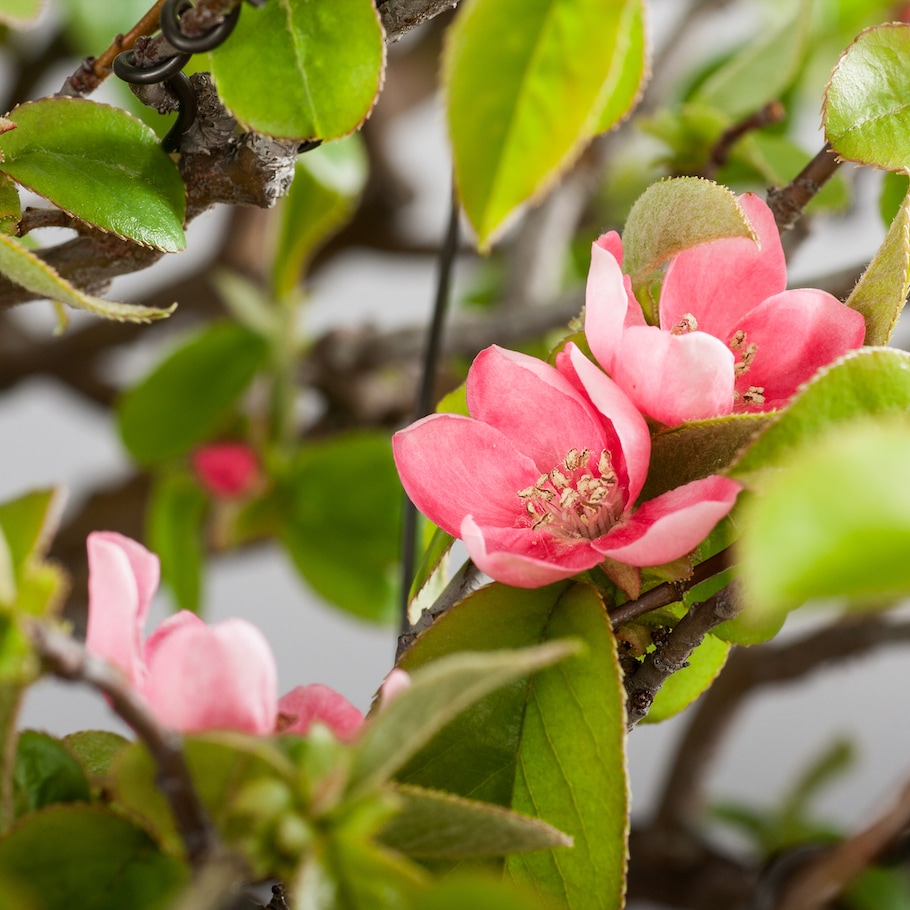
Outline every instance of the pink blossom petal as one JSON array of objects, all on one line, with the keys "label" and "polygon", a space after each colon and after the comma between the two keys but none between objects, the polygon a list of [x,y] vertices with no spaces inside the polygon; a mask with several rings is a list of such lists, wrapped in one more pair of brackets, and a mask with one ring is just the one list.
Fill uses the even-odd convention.
[{"label": "pink blossom petal", "polygon": [[203,486],[213,496],[223,498],[236,498],[249,493],[259,475],[259,463],[255,452],[246,443],[226,442],[206,445],[195,452],[192,457],[192,466]]},{"label": "pink blossom petal", "polygon": [[138,685],[144,680],[145,669],[142,659],[142,630],[159,578],[159,559],[136,542],[115,532],[93,532],[87,539],[89,574],[88,588],[89,598],[86,645],[91,652],[115,664],[125,672],[131,684]]},{"label": "pink blossom petal", "polygon": [[641,312],[638,302],[629,300],[630,286],[627,293],[625,278],[621,270],[621,245],[618,258],[614,253],[617,243],[608,241],[619,237],[614,232],[603,236],[592,245],[592,253],[586,288],[585,315],[585,335],[592,352],[597,360],[604,369],[611,373],[630,307]]},{"label": "pink blossom petal", "polygon": [[[647,423],[633,403],[614,381],[589,361],[574,343],[570,343],[557,357],[558,368],[564,371],[578,382],[590,398],[595,408],[609,420],[617,436],[620,452],[614,452],[614,465],[622,485],[627,488],[626,502],[630,504],[636,500],[646,480],[651,452],[651,438]],[[622,454],[621,463],[617,464],[616,454]]]},{"label": "pink blossom petal", "polygon": [[516,451],[512,444],[501,432],[479,421],[459,415],[439,414],[422,419],[394,435],[392,441],[394,457],[403,486],[417,508],[449,534],[458,536],[463,516],[473,511],[483,523],[498,526],[512,526],[521,507],[517,492],[536,482],[541,473],[530,458]]},{"label": "pink blossom petal", "polygon": [[748,238],[723,239],[700,245],[678,255],[669,265],[662,285],[660,301],[660,326],[669,330],[688,314],[695,315],[698,329],[724,339],[730,336],[743,316],[766,298],[786,289],[786,265],[776,224],[768,206],[756,195],[748,193],[739,197],[739,202],[760,239],[760,247]]},{"label": "pink blossom petal", "polygon": [[634,566],[653,566],[670,562],[690,552],[703,541],[718,522],[729,513],[742,486],[729,478],[715,475],[681,486],[645,503],[627,520],[593,543],[594,547],[606,557]]},{"label": "pink blossom petal", "polygon": [[530,528],[481,528],[470,515],[462,523],[460,535],[475,565],[494,580],[519,588],[536,588],[571,577],[596,565],[602,560],[601,555],[594,551],[587,540],[558,540],[544,531],[534,531]]},{"label": "pink blossom petal", "polygon": [[313,723],[321,723],[328,727],[339,739],[347,741],[355,737],[364,721],[363,714],[339,693],[327,686],[320,684],[313,684],[305,686],[299,686],[282,696],[278,702],[278,711],[281,718],[290,718],[286,725],[281,727],[281,732],[305,735]]},{"label": "pink blossom petal", "polygon": [[[547,473],[560,463],[571,448],[599,451],[603,448],[603,423],[588,403],[556,369],[533,357],[493,346],[479,353],[470,370],[467,382],[468,409],[473,417],[496,428],[511,440],[516,450],[530,456],[537,466],[538,474]],[[482,521],[479,511],[472,507],[466,510]]]},{"label": "pink blossom petal", "polygon": [[179,630],[187,626],[206,627],[206,623],[198,615],[187,610],[181,610],[163,620],[146,640],[144,647],[144,658],[147,664],[151,662],[155,653],[163,641]]},{"label": "pink blossom petal", "polygon": [[409,673],[403,669],[395,667],[387,675],[382,684],[379,693],[379,709],[382,710],[393,700],[410,686],[412,681]]},{"label": "pink blossom petal", "polygon": [[738,327],[745,333],[745,344],[756,344],[755,357],[749,369],[736,381],[737,389],[741,394],[753,386],[762,388],[765,401],[762,410],[783,406],[802,383],[808,381],[817,371],[848,351],[862,345],[866,325],[860,313],[848,307],[826,292],[814,289],[788,290],[769,298],[747,314]]},{"label": "pink blossom petal", "polygon": [[277,707],[277,671],[271,649],[259,629],[243,619],[231,619],[209,626],[183,619],[161,637],[148,657],[149,679],[142,692],[156,716],[163,724],[181,732],[194,732],[216,729],[229,729],[258,734],[268,734],[274,730]]},{"label": "pink blossom petal", "polygon": [[649,326],[626,330],[614,371],[614,379],[638,408],[659,422],[672,426],[685,422],[730,413],[733,407],[734,377],[734,357],[729,348],[716,338],[701,331],[678,335]]}]

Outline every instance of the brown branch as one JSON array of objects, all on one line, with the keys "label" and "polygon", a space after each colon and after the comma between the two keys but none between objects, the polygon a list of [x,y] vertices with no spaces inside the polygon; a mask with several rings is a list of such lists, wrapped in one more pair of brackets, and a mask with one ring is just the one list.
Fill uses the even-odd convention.
[{"label": "brown branch", "polygon": [[127,684],[122,672],[107,662],[91,654],[73,638],[45,624],[33,623],[29,629],[30,637],[37,651],[49,669],[59,678],[88,684],[107,696],[113,710],[128,724],[147,747],[158,769],[157,784],[170,806],[190,863],[196,867],[223,851],[215,830],[196,792],[183,754],[181,738],[173,731],[161,726],[150,713],[146,704]]},{"label": "brown branch", "polygon": [[394,42],[407,32],[427,22],[433,18],[456,7],[460,0],[377,0],[376,5],[379,11],[389,44]]},{"label": "brown branch", "polygon": [[793,228],[802,216],[805,207],[834,174],[842,162],[837,156],[830,144],[826,143],[821,150],[785,188],[772,187],[768,192],[768,204],[774,215],[779,232],[783,234]]},{"label": "brown branch", "polygon": [[695,605],[681,618],[665,641],[645,657],[635,673],[626,677],[628,727],[631,728],[646,716],[658,692],[671,675],[688,666],[688,659],[711,629],[735,617],[741,608],[737,594],[738,588],[737,583],[733,582],[720,590],[709,599]]},{"label": "brown branch", "polygon": [[768,103],[757,111],[725,130],[721,135],[711,151],[708,165],[702,175],[712,179],[727,162],[733,146],[748,133],[779,122],[785,117],[785,110],[782,104],[776,100]]}]

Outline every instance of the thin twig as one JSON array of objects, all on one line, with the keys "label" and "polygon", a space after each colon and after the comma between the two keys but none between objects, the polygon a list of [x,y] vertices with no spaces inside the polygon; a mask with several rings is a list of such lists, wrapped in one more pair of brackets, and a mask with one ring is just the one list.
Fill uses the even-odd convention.
[{"label": "thin twig", "polygon": [[702,176],[712,178],[717,174],[718,170],[726,164],[733,147],[739,140],[749,133],[769,125],[780,122],[784,117],[786,112],[782,104],[776,100],[770,102],[752,114],[725,130],[721,135],[711,151],[708,166]]},{"label": "thin twig", "polygon": [[834,174],[842,162],[837,156],[829,142],[821,150],[785,188],[772,187],[768,192],[768,204],[774,215],[779,232],[783,234],[793,228],[801,217],[806,206]]},{"label": "thin twig", "polygon": [[182,749],[182,740],[175,732],[160,725],[149,711],[147,705],[127,684],[122,673],[111,664],[91,654],[75,639],[45,624],[33,623],[28,630],[37,651],[50,670],[59,678],[88,684],[107,696],[112,708],[134,731],[148,749],[158,769],[157,784],[170,806],[190,863],[199,866],[222,851],[216,832],[195,790]]},{"label": "thin twig", "polygon": [[737,594],[738,584],[733,582],[720,590],[707,600],[695,605],[682,617],[664,642],[645,657],[635,673],[626,679],[628,722],[629,730],[646,716],[658,692],[670,676],[688,666],[688,659],[711,629],[735,617],[741,608]]},{"label": "thin twig", "polygon": [[[449,216],[445,238],[439,252],[437,285],[431,323],[427,333],[419,388],[417,397],[415,419],[421,418],[433,412],[435,397],[434,393],[438,367],[442,349],[443,332],[451,294],[452,274],[458,250],[459,216],[459,204],[453,177],[452,182]],[[410,500],[405,498],[403,516],[400,635],[405,635],[410,629],[408,610],[410,589],[414,576],[416,557],[417,512]]]}]

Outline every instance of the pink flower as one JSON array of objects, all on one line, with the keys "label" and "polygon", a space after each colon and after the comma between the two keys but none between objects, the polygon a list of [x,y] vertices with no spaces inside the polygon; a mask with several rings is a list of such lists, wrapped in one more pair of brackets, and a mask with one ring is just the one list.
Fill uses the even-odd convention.
[{"label": "pink flower", "polygon": [[627,279],[621,272],[622,244],[615,231],[601,236],[593,245],[586,295],[585,330],[590,347],[597,360],[642,412],[667,425],[743,411],[765,411],[783,407],[801,385],[821,367],[864,342],[865,327],[862,315],[818,289],[786,290],[786,266],[777,228],[768,205],[751,193],[738,199],[759,237],[760,245],[744,238],[716,240],[685,251],[669,262],[662,285],[659,306],[660,327],[647,325]]},{"label": "pink flower", "polygon": [[191,459],[193,469],[206,491],[213,496],[226,499],[242,497],[251,491],[259,477],[259,463],[255,453],[246,443],[230,442],[209,444],[195,451]]},{"label": "pink flower", "polygon": [[329,687],[321,684],[313,684],[306,686],[299,686],[282,696],[278,703],[280,732],[305,735],[313,723],[321,723],[330,728],[337,738],[343,741],[350,741],[355,737],[363,723],[363,714],[340,694]]},{"label": "pink flower", "polygon": [[733,506],[740,485],[724,477],[714,476],[692,482],[635,507],[647,475],[651,444],[647,423],[619,387],[571,344],[558,356],[557,369],[531,357],[493,346],[478,354],[466,380],[469,416],[433,414],[394,435],[393,450],[403,485],[416,506],[445,531],[463,539],[475,564],[494,579],[517,587],[538,587],[588,570],[607,558],[637,567],[664,564],[689,553]]},{"label": "pink flower", "polygon": [[277,694],[277,670],[269,645],[256,627],[242,619],[231,619],[209,626],[194,614],[184,610],[165,620],[147,640],[142,642],[142,631],[159,578],[159,559],[135,541],[113,532],[96,532],[88,536],[89,582],[89,607],[86,643],[88,650],[121,668],[132,686],[143,696],[160,723],[184,733],[215,729],[231,729],[257,734],[270,734],[275,727]]}]

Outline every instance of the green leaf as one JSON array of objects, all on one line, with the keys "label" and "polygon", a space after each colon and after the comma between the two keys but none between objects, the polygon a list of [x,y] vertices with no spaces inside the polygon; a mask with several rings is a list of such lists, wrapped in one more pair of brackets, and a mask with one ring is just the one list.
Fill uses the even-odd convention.
[{"label": "green leaf", "polygon": [[627,112],[645,75],[640,0],[578,0],[570,4],[554,0],[474,0],[463,5],[456,23],[448,31],[443,68],[457,185],[467,215],[484,250],[518,206],[545,193],[574,160],[593,132],[606,127]]},{"label": "green leaf", "polygon": [[395,573],[399,557],[401,491],[387,435],[355,432],[300,448],[286,475],[277,481],[286,519],[280,535],[299,572],[320,595],[341,608],[372,622],[389,623],[395,620],[397,579]]},{"label": "green leaf", "polygon": [[14,791],[15,815],[19,818],[55,803],[88,802],[90,798],[89,786],[80,764],[60,741],[46,733],[33,730],[26,730],[19,733],[13,779]]},{"label": "green leaf", "polygon": [[888,868],[868,867],[847,888],[842,898],[845,910],[905,910],[910,904],[910,880],[902,866]]},{"label": "green leaf", "polygon": [[27,583],[28,576],[35,571],[41,559],[47,552],[57,528],[62,511],[63,497],[59,488],[32,491],[17,498],[0,504],[0,536],[3,546],[4,589],[11,589],[13,599],[18,596],[20,586]]},{"label": "green leaf", "polygon": [[733,237],[744,237],[757,242],[757,236],[732,192],[725,187],[701,178],[684,177],[666,179],[651,185],[637,200],[629,213],[623,233],[623,269],[631,276],[633,288],[638,289],[646,283],[658,267],[684,250],[717,239]]},{"label": "green leaf", "polygon": [[[149,9],[148,0],[118,0],[118,4],[98,4],[96,0],[67,0],[66,4],[61,4],[54,9],[64,20],[67,38],[72,47],[73,52],[80,56],[92,54],[96,55],[104,48],[108,46],[116,35],[126,33],[134,23],[138,22]],[[19,0],[8,0],[16,4]]]},{"label": "green leaf", "polygon": [[38,18],[44,4],[44,0],[0,0],[0,24],[7,25],[17,29],[31,24]]},{"label": "green leaf", "polygon": [[851,352],[817,374],[794,398],[786,409],[775,416],[773,422],[730,469],[731,475],[753,485],[761,483],[765,474],[782,463],[803,445],[817,439],[827,430],[848,420],[866,416],[900,415],[910,413],[910,355],[896,349],[868,348]]},{"label": "green leaf", "polygon": [[266,360],[268,349],[261,337],[235,324],[217,323],[209,326],[174,351],[137,385],[120,399],[117,410],[121,437],[131,455],[141,464],[150,464],[185,454],[195,445],[209,439],[216,431]]},{"label": "green leaf", "polygon": [[18,191],[14,183],[7,175],[0,173],[0,233],[7,234],[11,236],[16,234],[18,222],[21,218],[21,203]]},{"label": "green leaf", "polygon": [[15,238],[0,232],[0,271],[8,278],[36,295],[79,309],[83,309],[101,317],[124,322],[147,322],[169,316],[177,305],[164,309],[115,302],[92,296],[83,292],[67,281],[35,253],[27,249]]},{"label": "green leaf", "polygon": [[147,833],[124,818],[102,807],[82,805],[52,807],[22,820],[0,840],[0,875],[41,897],[40,910],[104,910],[167,910],[188,878],[189,869],[160,852]]},{"label": "green leaf", "polygon": [[495,691],[446,726],[399,772],[399,780],[501,805],[544,820],[572,836],[575,846],[570,850],[560,848],[509,860],[511,877],[531,884],[539,894],[562,897],[569,907],[606,908],[621,907],[628,808],[625,778],[625,695],[620,679],[612,633],[600,598],[590,588],[563,584],[525,591],[493,583],[453,607],[422,634],[400,662],[408,670],[459,651],[521,647],[568,636],[585,640],[586,652]]},{"label": "green leaf", "polygon": [[889,342],[910,290],[910,192],[907,193],[883,242],[845,303],[862,314],[866,323],[865,345],[883,345]]},{"label": "green leaf", "polygon": [[169,474],[159,478],[153,487],[147,506],[147,540],[149,548],[160,557],[162,577],[169,587],[178,607],[195,613],[199,612],[205,551],[204,542],[204,524],[209,505],[208,497],[191,478],[182,474]]},{"label": "green leaf", "polygon": [[409,594],[409,616],[412,624],[417,622],[423,609],[430,607],[433,602],[427,598],[432,598],[434,594],[441,594],[447,581],[446,567],[448,566],[448,556],[456,539],[431,523],[425,522],[425,528],[433,531],[414,575]]},{"label": "green leaf", "polygon": [[885,227],[891,226],[904,203],[910,187],[910,175],[899,172],[886,172],[883,176],[881,193],[879,199],[879,210]]},{"label": "green leaf", "polygon": [[130,741],[118,734],[109,731],[97,730],[84,730],[63,737],[62,742],[79,763],[87,777],[91,780],[103,779],[111,775],[113,761],[122,750],[130,745]]},{"label": "green leaf", "polygon": [[256,9],[247,5],[230,39],[210,54],[211,70],[221,99],[234,116],[248,128],[270,135],[295,139],[331,139],[346,135],[357,129],[368,115],[382,84],[386,48],[379,17],[372,0],[332,0],[331,5],[307,0],[276,0]]},{"label": "green leaf", "polygon": [[301,156],[296,165],[294,181],[286,199],[281,205],[281,219],[272,272],[272,283],[277,297],[285,297],[298,285],[305,267],[316,250],[349,221],[354,212],[368,175],[368,160],[361,136],[355,134],[341,141],[325,144]]},{"label": "green leaf", "polygon": [[739,119],[758,111],[768,102],[779,98],[792,84],[799,74],[808,49],[812,12],[812,0],[801,0],[792,15],[776,29],[766,29],[759,33],[759,39],[747,45],[718,68],[701,84],[692,97],[693,102],[709,105],[726,113],[733,118]]},{"label": "green leaf", "polygon": [[176,252],[186,247],[182,225],[185,214],[185,188],[175,164],[161,148],[155,132],[123,110],[83,99],[56,97],[21,104],[8,115],[18,128],[0,135],[0,169],[24,186],[82,220],[118,236],[167,252]]},{"label": "green leaf", "polygon": [[781,616],[811,598],[845,597],[858,608],[872,607],[910,592],[910,565],[905,557],[910,545],[910,486],[894,480],[903,477],[910,454],[910,425],[881,425],[864,422],[857,425],[836,428],[795,455],[765,482],[761,497],[754,497],[743,509],[744,530],[739,546],[744,592],[748,599],[744,617]]},{"label": "green leaf", "polygon": [[490,877],[455,873],[436,883],[434,887],[418,899],[413,906],[413,910],[482,910],[554,910],[553,904],[524,889],[518,889],[505,882]]},{"label": "green leaf", "polygon": [[826,137],[840,158],[889,170],[901,170],[910,167],[910,66],[910,24],[890,23],[865,29],[844,52],[833,71],[825,93],[822,112]]},{"label": "green leaf", "polygon": [[552,827],[535,818],[529,818],[501,807],[466,799],[447,793],[406,785],[400,785],[392,789],[399,800],[399,811],[381,828],[380,840],[388,846],[409,857],[437,858],[461,858],[503,855],[560,846],[571,846],[571,839]]},{"label": "green leaf", "polygon": [[350,777],[350,786],[355,794],[370,789],[389,779],[448,722],[492,691],[536,670],[561,660],[579,649],[576,643],[554,642],[518,651],[506,650],[484,653],[462,651],[433,662],[412,674],[411,684],[372,718],[359,740]]},{"label": "green leaf", "polygon": [[723,471],[735,460],[736,456],[772,422],[773,418],[766,414],[732,414],[681,425],[675,428],[659,430],[652,438],[652,449],[647,481],[640,497],[645,501],[691,481],[703,478]]}]

